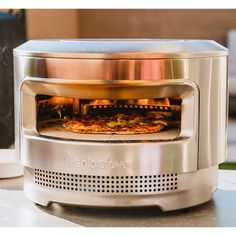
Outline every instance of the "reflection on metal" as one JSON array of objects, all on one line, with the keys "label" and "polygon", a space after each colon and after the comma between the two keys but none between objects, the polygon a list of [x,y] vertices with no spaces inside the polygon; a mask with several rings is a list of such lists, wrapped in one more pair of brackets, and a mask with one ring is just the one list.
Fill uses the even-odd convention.
[{"label": "reflection on metal", "polygon": [[[15,50],[15,62],[16,94],[21,100],[17,101],[16,112],[20,117],[16,123],[16,130],[20,133],[19,155],[25,168],[25,192],[30,199],[45,206],[51,201],[72,204],[95,206],[125,206],[158,205],[164,210],[172,210],[196,205],[209,200],[217,185],[217,165],[225,160],[227,116],[227,50],[211,41],[191,41],[178,40],[168,41],[162,40],[118,41],[114,40],[94,41],[33,41],[25,44]],[[145,109],[146,103],[158,99],[177,97],[181,99],[181,126],[178,132],[172,131],[165,136],[161,133],[155,134],[115,137],[102,137],[98,135],[80,135],[65,133],[60,129],[56,131],[47,126],[45,130],[37,124],[37,98],[40,95],[72,99],[71,107],[72,115],[76,110],[79,114],[87,113],[91,106],[105,106],[100,109],[115,105],[114,101],[127,101],[121,109],[130,109],[131,101],[140,100],[139,109]],[[78,192],[65,189],[47,186],[46,179],[49,171],[54,178],[55,186],[62,186],[63,179],[76,175],[84,175],[88,181],[90,176],[102,176],[110,181],[114,178],[123,176],[124,181],[128,181],[127,186],[131,186],[131,178],[138,178],[139,184],[142,176],[149,176],[178,174],[177,188],[176,192],[165,193],[161,192],[137,193],[123,192],[121,196],[115,196],[109,193]],[[44,186],[34,182],[35,169],[44,174]],[[168,100],[160,103],[167,109],[171,109],[171,104]],[[92,100],[91,104],[87,103],[80,111],[84,100]],[[172,139],[162,139],[171,135]],[[65,176],[60,180],[60,172]],[[145,189],[145,178],[142,187]],[[56,98],[55,103],[61,102]],[[58,46],[64,44],[64,48]]]}]

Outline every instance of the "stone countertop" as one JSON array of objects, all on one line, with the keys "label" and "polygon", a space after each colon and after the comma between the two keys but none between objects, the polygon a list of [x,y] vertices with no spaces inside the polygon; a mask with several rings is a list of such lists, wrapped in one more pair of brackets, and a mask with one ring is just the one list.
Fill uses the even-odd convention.
[{"label": "stone countertop", "polygon": [[0,226],[41,226],[50,227],[55,226],[60,227],[91,226],[104,226],[108,227],[113,226],[131,226],[136,227],[140,226],[144,227],[153,226],[163,226],[167,227],[172,226],[196,226],[194,227],[203,226],[236,226],[236,171],[224,170],[219,170],[219,189],[214,193],[213,198],[210,202],[192,208],[165,213],[155,207],[112,209],[84,208],[72,206],[64,206],[54,203],[48,207],[44,207],[36,205],[25,197],[22,190],[23,186],[23,177],[19,178],[0,180]]}]

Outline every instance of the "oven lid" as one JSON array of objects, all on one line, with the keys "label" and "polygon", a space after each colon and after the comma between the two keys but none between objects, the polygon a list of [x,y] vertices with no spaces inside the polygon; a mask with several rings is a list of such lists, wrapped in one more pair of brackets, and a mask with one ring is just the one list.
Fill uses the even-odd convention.
[{"label": "oven lid", "polygon": [[101,39],[97,40],[91,39],[78,40],[72,39],[74,40],[63,39],[65,40],[31,40],[14,49],[14,55],[39,57],[58,58],[105,59],[147,59],[170,58],[188,58],[211,57],[228,56],[228,51],[226,48],[211,40],[193,40],[171,39],[134,39],[136,40],[128,39]]}]

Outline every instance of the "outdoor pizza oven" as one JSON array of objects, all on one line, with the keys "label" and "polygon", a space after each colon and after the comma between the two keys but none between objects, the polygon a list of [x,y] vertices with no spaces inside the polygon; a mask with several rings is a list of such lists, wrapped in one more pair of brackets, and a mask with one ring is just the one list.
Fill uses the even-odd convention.
[{"label": "outdoor pizza oven", "polygon": [[85,206],[116,207],[149,206],[157,206],[165,211],[189,207],[208,201],[217,187],[218,165],[226,159],[227,93],[227,49],[212,41],[204,40],[34,40],[25,43],[14,50],[15,66],[16,128],[18,153],[25,170],[24,192],[31,200],[42,205],[47,205],[52,202]]}]

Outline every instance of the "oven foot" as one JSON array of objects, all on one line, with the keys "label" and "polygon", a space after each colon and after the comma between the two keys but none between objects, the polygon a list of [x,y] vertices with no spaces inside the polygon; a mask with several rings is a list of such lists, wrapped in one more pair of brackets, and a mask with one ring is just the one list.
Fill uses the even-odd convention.
[{"label": "oven foot", "polygon": [[53,203],[49,202],[45,203],[40,203],[34,202],[34,204],[37,206],[48,207]]},{"label": "oven foot", "polygon": [[[38,199],[33,201],[35,205],[46,207],[48,207],[53,203],[50,201],[48,201],[44,199]],[[28,197],[26,193],[26,195],[29,199],[29,195]]]},{"label": "oven foot", "polygon": [[161,203],[156,205],[159,208],[164,212],[179,210],[184,210],[189,208],[198,206],[206,203],[210,201],[211,201],[213,195],[216,190],[216,187],[210,187],[209,185],[208,189],[202,190],[199,189],[195,191],[194,189],[182,194],[180,192],[178,197],[178,195],[174,196],[173,197],[172,199],[168,198],[168,200],[161,201]]},{"label": "oven foot", "polygon": [[131,196],[126,196],[126,201],[123,201],[123,197],[120,197],[109,199],[109,197],[104,198],[98,197],[93,198],[81,196],[76,197],[72,195],[66,193],[61,195],[60,193],[45,192],[43,188],[39,189],[31,186],[31,188],[25,191],[26,196],[30,199],[37,205],[48,207],[54,202],[65,205],[76,205],[82,207],[108,208],[127,207],[136,207],[155,206],[165,212],[189,208],[205,203],[211,200],[213,194],[216,189],[216,186],[207,186],[200,189],[193,189],[186,191],[181,191],[177,193],[159,195],[151,196],[137,196],[135,199]]}]

